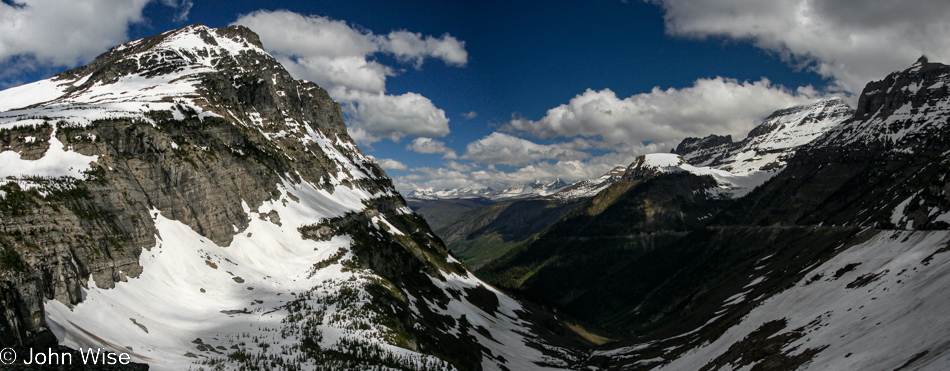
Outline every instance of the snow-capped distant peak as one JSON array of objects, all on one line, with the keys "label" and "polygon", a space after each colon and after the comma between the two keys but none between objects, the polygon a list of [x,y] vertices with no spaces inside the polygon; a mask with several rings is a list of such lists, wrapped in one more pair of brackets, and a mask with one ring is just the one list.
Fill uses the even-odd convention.
[{"label": "snow-capped distant peak", "polygon": [[775,175],[775,171],[763,171],[741,174],[737,174],[727,171],[706,166],[702,167],[694,166],[686,162],[682,156],[675,154],[655,153],[638,157],[626,170],[624,180],[636,180],[650,178],[661,174],[688,173],[699,176],[711,176],[716,182],[716,186],[706,190],[708,194],[713,197],[737,198],[745,195],[753,189]]},{"label": "snow-capped distant peak", "polygon": [[615,183],[621,180],[626,171],[626,166],[617,166],[598,178],[580,181],[570,185],[552,196],[564,199],[576,199],[580,198],[591,197]]},{"label": "snow-capped distant peak", "polygon": [[798,148],[813,141],[853,115],[854,111],[841,98],[828,98],[819,100],[811,104],[792,107],[776,111],[761,124],[751,130],[748,137],[738,142],[732,142],[730,137],[722,137],[714,135],[704,138],[687,138],[674,151],[682,156],[686,161],[695,166],[707,166],[740,174],[784,168],[786,159],[792,156]]},{"label": "snow-capped distant peak", "polygon": [[519,187],[510,188],[499,191],[491,188],[458,188],[437,190],[430,188],[424,188],[416,189],[406,194],[406,198],[412,198],[424,200],[456,199],[473,198],[485,198],[497,201],[512,199],[517,199],[548,196],[557,193],[569,185],[559,178],[547,183],[537,180]]},{"label": "snow-capped distant peak", "polygon": [[406,194],[406,198],[411,198],[425,200],[452,199],[475,198],[488,198],[497,191],[490,188],[464,188],[442,189],[438,190],[430,187],[431,188],[424,188],[416,189]]}]

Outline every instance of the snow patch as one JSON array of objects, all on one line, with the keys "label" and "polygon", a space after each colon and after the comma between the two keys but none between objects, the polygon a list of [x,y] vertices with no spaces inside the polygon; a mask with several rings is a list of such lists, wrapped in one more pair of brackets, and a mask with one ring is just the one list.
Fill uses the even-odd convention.
[{"label": "snow patch", "polygon": [[61,177],[66,176],[81,179],[85,178],[83,172],[91,169],[91,163],[97,160],[99,156],[86,156],[73,151],[71,147],[66,147],[56,136],[55,127],[49,140],[49,147],[43,157],[37,160],[22,160],[20,154],[14,151],[8,151],[0,152],[0,174],[0,179],[31,177]]}]

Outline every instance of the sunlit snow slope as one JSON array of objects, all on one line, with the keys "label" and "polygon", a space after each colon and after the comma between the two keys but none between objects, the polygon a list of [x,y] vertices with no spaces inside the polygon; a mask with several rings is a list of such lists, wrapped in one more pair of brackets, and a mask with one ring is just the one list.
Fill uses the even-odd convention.
[{"label": "sunlit snow slope", "polygon": [[743,357],[735,352],[740,349],[776,347],[774,361],[803,355],[811,360],[798,369],[826,370],[909,369],[942,369],[950,363],[950,341],[945,335],[950,332],[950,321],[945,314],[947,297],[950,286],[950,253],[946,253],[950,235],[947,231],[885,231],[877,234],[868,241],[849,248],[830,260],[810,271],[809,275],[787,290],[766,300],[748,314],[740,324],[731,328],[714,341],[688,352],[658,370],[698,370],[709,364],[724,369],[740,369],[762,361],[754,356]]}]

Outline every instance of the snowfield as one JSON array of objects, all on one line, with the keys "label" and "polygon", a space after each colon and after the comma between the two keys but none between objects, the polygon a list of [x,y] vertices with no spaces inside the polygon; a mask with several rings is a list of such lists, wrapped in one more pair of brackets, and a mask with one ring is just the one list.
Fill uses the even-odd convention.
[{"label": "snowfield", "polygon": [[49,148],[41,159],[35,160],[22,160],[20,154],[14,151],[6,151],[0,152],[0,179],[32,177],[61,177],[65,176],[80,179],[84,178],[83,172],[91,169],[90,163],[97,160],[99,156],[88,156],[80,154],[65,146],[56,136],[56,131],[55,127],[49,139]]},{"label": "snowfield", "polygon": [[[156,210],[151,211],[158,231],[158,243],[142,253],[140,262],[144,270],[140,277],[117,283],[114,289],[99,289],[91,280],[83,302],[71,308],[57,301],[47,301],[46,308],[49,323],[62,344],[75,348],[105,348],[129,353],[135,361],[148,363],[155,370],[180,370],[196,367],[194,363],[224,357],[236,348],[267,357],[280,357],[291,364],[305,358],[296,346],[301,340],[289,319],[292,314],[286,306],[309,292],[307,300],[314,308],[331,301],[343,290],[358,290],[378,277],[370,271],[347,269],[345,262],[352,257],[349,236],[338,236],[325,243],[303,239],[296,228],[362,208],[361,200],[374,197],[362,191],[340,187],[332,194],[305,184],[284,184],[279,200],[268,202],[256,210],[246,209],[251,225],[239,232],[229,246],[218,246],[182,223],[165,218]],[[468,335],[476,337],[495,357],[484,357],[483,366],[486,370],[517,369],[548,369],[534,363],[563,364],[561,360],[549,357],[526,344],[535,340],[517,312],[523,310],[519,303],[490,288],[500,299],[499,313],[487,313],[464,299],[453,299],[445,310],[434,303],[424,303],[432,311],[458,319],[464,317],[474,326],[481,326],[491,331],[491,339],[471,329]],[[341,340],[368,343],[418,366],[431,365],[451,366],[435,357],[388,345],[385,331],[369,325],[362,306],[371,305],[368,296],[362,296],[360,301],[344,306],[330,305],[310,315],[316,315],[322,337],[321,348],[344,349]],[[472,275],[464,276],[448,274],[445,282],[432,278],[433,282],[447,293],[486,285]],[[341,252],[345,253],[326,267],[314,270],[314,262],[327,262]],[[265,217],[273,211],[280,215],[280,226]],[[302,368],[315,368],[316,364],[303,362]]]},{"label": "snowfield", "polygon": [[[906,365],[908,370],[940,369],[950,363],[950,318],[945,314],[950,302],[950,231],[882,231],[868,241],[847,249],[815,269],[804,279],[791,288],[766,300],[715,341],[687,352],[675,360],[655,369],[662,370],[697,370],[724,353],[734,344],[769,322],[783,320],[787,322],[773,337],[796,331],[804,336],[782,346],[781,351],[790,355],[797,355],[809,349],[820,350],[802,369],[813,370],[893,370]],[[748,366],[732,365],[723,369],[747,369]]]},{"label": "snowfield", "polygon": [[716,180],[717,186],[706,190],[708,196],[716,198],[738,198],[744,196],[757,186],[761,185],[778,173],[780,169],[755,171],[740,173],[735,173],[706,166],[700,167],[691,165],[680,155],[669,153],[655,153],[644,156],[643,167],[654,169],[662,173],[674,173],[685,172],[700,176],[710,176]]}]

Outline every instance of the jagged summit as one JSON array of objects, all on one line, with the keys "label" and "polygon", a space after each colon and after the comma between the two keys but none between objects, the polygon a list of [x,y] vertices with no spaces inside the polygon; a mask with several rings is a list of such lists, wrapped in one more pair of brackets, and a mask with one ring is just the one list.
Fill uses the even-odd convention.
[{"label": "jagged summit", "polygon": [[[268,55],[256,33],[244,26],[229,26],[213,29],[201,24],[194,24],[156,35],[131,41],[114,47],[94,59],[92,63],[56,75],[53,79],[65,79],[79,77],[105,70],[116,71],[124,66],[131,56],[146,53],[156,53],[153,55],[171,57],[166,60],[153,60],[144,65],[138,64],[136,69],[147,68],[166,62],[172,65],[178,64],[205,63],[216,64],[219,58],[230,56],[236,57],[246,53],[254,53]],[[167,53],[186,52],[178,56]],[[159,69],[152,73],[162,73]]]},{"label": "jagged summit", "polygon": [[[671,153],[682,154],[688,154],[721,146],[730,144],[734,141],[731,135],[726,135],[722,136],[714,134],[709,135],[709,136],[702,138],[689,137],[684,139],[676,148],[671,151]],[[700,162],[706,161],[708,159],[701,159]]]},{"label": "jagged summit", "polygon": [[[89,82],[101,81],[114,82],[116,77],[126,74],[144,70],[151,76],[171,72],[192,64],[201,64],[214,67],[225,58],[237,58],[247,54],[257,54],[263,57],[269,57],[256,33],[246,27],[237,25],[215,28],[210,28],[202,24],[194,24],[156,35],[131,41],[114,47],[94,59],[92,63],[63,72],[54,76],[53,80],[69,80],[93,74]],[[226,63],[217,67],[227,67]]]},{"label": "jagged summit", "polygon": [[[917,107],[927,102],[926,97],[931,94],[936,93],[929,90],[945,90],[942,84],[937,84],[946,81],[949,68],[944,64],[930,62],[923,56],[913,64],[904,70],[891,73],[882,80],[869,82],[862,91],[856,111],[856,116],[863,116],[890,112],[907,103],[912,103]],[[931,97],[935,99],[940,97]]]},{"label": "jagged summit", "polygon": [[818,141],[820,146],[838,146],[848,143],[862,142],[869,146],[884,150],[913,151],[914,147],[937,138],[946,126],[946,121],[931,118],[950,115],[950,105],[945,98],[950,97],[950,91],[947,85],[950,80],[950,65],[928,61],[926,57],[922,58],[904,70],[891,73],[882,80],[869,82],[860,95],[854,118],[831,130],[828,135]]}]

